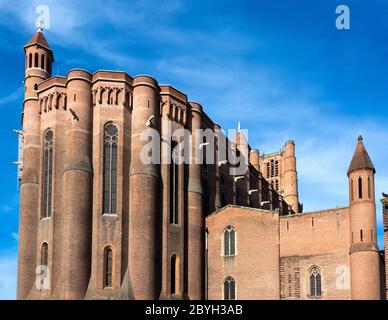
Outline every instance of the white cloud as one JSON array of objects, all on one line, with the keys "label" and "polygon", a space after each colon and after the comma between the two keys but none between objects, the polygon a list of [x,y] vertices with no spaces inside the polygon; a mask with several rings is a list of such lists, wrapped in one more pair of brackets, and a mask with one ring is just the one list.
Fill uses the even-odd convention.
[{"label": "white cloud", "polygon": [[[62,1],[48,0],[43,4],[49,8],[50,20],[50,28],[46,32],[49,36],[50,44],[70,48],[78,48],[121,67],[134,65],[135,59],[120,50],[122,44],[127,43],[129,39],[139,34],[146,38],[156,40],[162,37],[171,41],[180,37],[183,33],[167,26],[167,15],[184,8],[183,2],[179,0],[172,1],[160,0],[156,6],[154,1],[134,0],[129,3],[110,0],[99,2],[89,0],[79,1]],[[0,1],[0,25],[8,28],[12,26],[17,27],[22,33],[33,34],[38,16],[35,10],[43,2],[36,0],[26,2],[22,0]],[[106,36],[111,30],[118,36],[114,37]]]},{"label": "white cloud", "polygon": [[[241,33],[229,31],[226,26],[201,32],[180,28],[171,24],[168,16],[185,10],[188,5],[183,1],[159,1],[157,6],[152,0],[133,0],[130,5],[123,7],[123,2],[106,1],[102,4],[90,0],[61,2],[50,0],[45,3],[51,8],[50,42],[58,46],[77,48],[101,58],[108,60],[127,70],[138,64],[140,58],[134,58],[131,52],[122,51],[121,42],[137,41],[151,42],[153,49],[161,53],[160,61],[152,61],[163,79],[173,79],[172,83],[180,85],[179,89],[189,94],[189,99],[201,102],[213,120],[222,125],[234,125],[239,121],[250,126],[249,136],[251,145],[265,152],[278,151],[286,139],[296,140],[300,191],[300,199],[305,205],[307,211],[347,204],[348,198],[346,171],[356,144],[357,135],[362,132],[368,150],[376,167],[376,196],[380,195],[382,190],[388,192],[388,170],[385,165],[388,156],[383,147],[388,139],[388,129],[381,123],[381,119],[368,119],[367,113],[358,118],[342,115],[335,101],[324,101],[319,97],[324,90],[318,84],[308,83],[276,65],[262,65],[256,62],[245,62],[232,53],[251,49],[252,39],[243,37]],[[15,1],[1,1],[0,25],[17,25],[14,20],[23,26],[22,31],[30,34],[36,19],[34,7],[42,1]],[[111,31],[114,36],[101,39],[98,29],[104,28],[104,36]],[[255,55],[260,56],[259,40],[255,39]],[[170,48],[171,44],[177,48],[176,52],[164,51],[164,47]],[[380,209],[377,205],[378,218],[381,222]],[[179,50],[183,43],[187,51]]]},{"label": "white cloud", "polygon": [[11,235],[13,239],[17,242],[18,242],[18,233],[14,232],[12,232]]},{"label": "white cloud", "polygon": [[[324,89],[316,84],[307,83],[276,66],[266,66],[250,62],[249,65],[238,60],[232,62],[226,57],[218,60],[200,61],[194,56],[172,57],[159,61],[158,66],[160,73],[180,80],[186,88],[178,88],[186,92],[192,92],[191,99],[202,101],[206,111],[217,123],[235,126],[238,120],[249,127],[249,139],[251,145],[266,153],[278,151],[289,138],[296,141],[300,191],[300,198],[308,211],[344,205],[348,205],[348,182],[346,173],[360,132],[364,135],[366,146],[377,168],[376,189],[379,194],[381,189],[379,182],[388,174],[384,164],[388,160],[388,156],[381,146],[388,141],[388,129],[381,123],[381,119],[368,119],[368,113],[359,118],[342,114],[335,101],[323,101],[320,97]],[[206,64],[206,68],[200,67]]]}]

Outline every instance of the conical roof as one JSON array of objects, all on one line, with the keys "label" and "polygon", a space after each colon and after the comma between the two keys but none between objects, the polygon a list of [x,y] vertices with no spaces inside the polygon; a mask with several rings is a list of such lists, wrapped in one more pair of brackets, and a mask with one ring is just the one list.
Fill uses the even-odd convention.
[{"label": "conical roof", "polygon": [[51,50],[51,49],[41,29],[38,29],[38,30],[33,36],[27,43],[25,46],[25,48],[36,44],[41,46],[47,49]]},{"label": "conical roof", "polygon": [[357,145],[347,173],[349,175],[348,176],[354,171],[362,169],[368,169],[373,170],[374,174],[375,173],[375,169],[373,164],[363,143],[363,139],[361,135],[358,138],[358,143]]}]

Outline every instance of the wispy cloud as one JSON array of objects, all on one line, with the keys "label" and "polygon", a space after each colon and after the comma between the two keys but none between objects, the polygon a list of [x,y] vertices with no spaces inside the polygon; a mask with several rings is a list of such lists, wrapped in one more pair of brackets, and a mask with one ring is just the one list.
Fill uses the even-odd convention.
[{"label": "wispy cloud", "polygon": [[17,194],[14,195],[9,198],[8,201],[0,205],[0,214],[1,212],[5,213],[9,213],[12,212],[17,208],[19,200],[19,195]]},{"label": "wispy cloud", "polygon": [[0,106],[8,104],[17,100],[21,98],[23,94],[24,90],[24,87],[22,86],[17,89],[9,94],[5,96],[0,98]]},{"label": "wispy cloud", "polygon": [[[183,34],[175,29],[170,29],[166,24],[165,15],[172,14],[176,11],[184,8],[183,2],[178,0],[173,1],[161,0],[156,6],[154,1],[142,0],[136,0],[129,2],[109,0],[102,3],[89,0],[81,1],[62,1],[46,0],[45,5],[49,8],[50,26],[49,32],[51,44],[71,48],[78,48],[88,53],[110,62],[117,66],[134,66],[136,58],[130,58],[130,54],[123,52],[123,44],[129,44],[137,39],[136,35],[140,33],[144,37],[143,41],[160,40],[163,36],[165,40],[175,41]],[[18,25],[22,26],[21,31],[30,33],[35,27],[38,16],[35,10],[43,2],[36,0],[26,2],[21,0],[1,1],[0,25],[7,28]],[[107,33],[115,33],[115,37],[100,37]]]},{"label": "wispy cloud", "polygon": [[[348,204],[347,170],[359,132],[364,135],[366,145],[376,167],[376,196],[388,190],[387,152],[383,147],[388,140],[388,129],[384,122],[387,113],[376,116],[376,107],[369,102],[374,96],[369,86],[385,85],[384,66],[370,57],[376,57],[380,51],[386,54],[386,48],[375,48],[377,42],[373,44],[373,53],[362,45],[372,44],[368,33],[360,35],[353,30],[343,38],[330,32],[319,37],[323,29],[327,29],[327,16],[311,25],[297,25],[292,14],[286,13],[286,21],[292,25],[282,25],[282,10],[277,11],[274,23],[268,23],[274,16],[264,10],[265,5],[261,2],[263,16],[247,14],[239,21],[238,13],[220,18],[200,10],[200,19],[190,11],[196,2],[180,0],[163,0],[156,2],[151,0],[115,1],[62,1],[46,0],[51,13],[51,29],[47,31],[50,44],[59,51],[68,50],[67,64],[77,67],[91,56],[98,59],[97,69],[105,61],[130,73],[134,70],[155,73],[161,82],[169,82],[188,94],[190,99],[200,101],[212,119],[226,128],[234,127],[240,119],[244,128],[248,128],[250,143],[262,152],[278,151],[286,139],[296,140],[300,195],[307,211]],[[24,34],[31,34],[36,18],[35,9],[42,1],[0,0],[0,25],[6,28],[14,27]],[[23,92],[21,88],[0,100],[0,105],[14,101]],[[350,109],[361,97],[368,104]],[[339,62],[349,51],[354,50],[342,67]],[[365,63],[374,62],[362,69],[359,56]],[[244,25],[255,26],[256,30],[244,30]],[[315,39],[304,34],[307,26]],[[298,10],[294,14],[297,18],[305,13]],[[381,209],[376,213],[381,226]],[[376,73],[367,77],[367,68]],[[57,59],[55,63],[61,67],[64,62]],[[282,2],[280,9],[290,8]],[[267,59],[272,54],[277,56],[273,59]],[[340,48],[338,42],[347,44]],[[352,36],[360,36],[353,42]],[[216,8],[222,10],[223,3]],[[360,82],[352,82],[356,77]]]},{"label": "wispy cloud", "polygon": [[[249,129],[249,138],[251,145],[266,153],[279,150],[287,139],[296,140],[300,198],[304,205],[306,211],[348,205],[348,179],[346,173],[357,142],[357,134],[363,134],[366,146],[377,168],[376,183],[376,196],[377,214],[379,229],[382,225],[379,197],[384,188],[388,191],[387,176],[385,164],[388,160],[388,154],[382,146],[388,141],[388,128],[381,122],[381,118],[365,113],[361,117],[343,112],[335,99],[320,99],[325,88],[317,83],[309,83],[276,66],[267,66],[250,62],[235,61],[231,63],[226,59],[217,63],[212,60],[206,68],[201,68],[201,62],[194,57],[171,57],[159,62],[158,67],[160,73],[178,79],[195,96],[200,96],[199,101],[205,101],[205,110],[211,113],[213,120],[228,126],[235,125],[239,119],[244,127]],[[382,243],[381,233],[379,243]]]}]

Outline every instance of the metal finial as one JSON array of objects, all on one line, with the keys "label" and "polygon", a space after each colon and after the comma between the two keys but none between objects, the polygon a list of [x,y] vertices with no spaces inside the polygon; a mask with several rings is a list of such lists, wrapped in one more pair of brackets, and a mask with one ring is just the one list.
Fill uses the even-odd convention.
[{"label": "metal finial", "polygon": [[362,135],[359,135],[358,137],[358,141],[363,141],[363,139]]},{"label": "metal finial", "polygon": [[43,30],[43,25],[42,20],[39,20],[39,22],[37,26],[37,32],[42,32]]}]

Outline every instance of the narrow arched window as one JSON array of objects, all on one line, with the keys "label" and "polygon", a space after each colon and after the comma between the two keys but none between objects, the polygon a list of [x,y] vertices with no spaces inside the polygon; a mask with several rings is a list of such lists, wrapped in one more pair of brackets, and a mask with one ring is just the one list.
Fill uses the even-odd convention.
[{"label": "narrow arched window", "polygon": [[321,284],[321,272],[319,267],[318,266],[314,266],[310,268],[308,274],[309,272],[310,290],[310,296],[314,297],[318,297],[322,295]]},{"label": "narrow arched window", "polygon": [[125,95],[125,107],[129,109],[130,103],[130,97],[129,92],[126,92]]},{"label": "narrow arched window", "polygon": [[178,122],[178,118],[179,110],[180,109],[176,108],[174,110],[174,119],[177,123]]},{"label": "narrow arched window", "polygon": [[32,67],[33,59],[32,53],[30,53],[29,56],[29,60],[28,65],[30,69]]},{"label": "narrow arched window", "polygon": [[279,189],[279,182],[277,178],[275,184],[276,191],[280,190]]},{"label": "narrow arched window", "polygon": [[114,99],[113,97],[114,95],[113,89],[110,89],[108,92],[107,104],[109,105],[113,105]]},{"label": "narrow arched window", "polygon": [[279,174],[279,163],[277,159],[275,162],[275,176],[278,176]]},{"label": "narrow arched window", "polygon": [[368,198],[371,198],[371,179],[372,178],[368,177],[368,187],[367,185],[368,191]]},{"label": "narrow arched window", "polygon": [[44,242],[41,247],[41,266],[48,267],[48,244],[45,242]]},{"label": "narrow arched window", "polygon": [[224,281],[224,300],[236,300],[236,285],[235,280],[231,277],[227,277]]},{"label": "narrow arched window", "polygon": [[266,165],[267,167],[267,178],[271,177],[270,176],[270,164],[268,161]]},{"label": "narrow arched window", "polygon": [[359,197],[361,200],[362,196],[362,179],[360,176],[358,179],[358,189]]},{"label": "narrow arched window", "polygon": [[103,213],[108,214],[116,214],[117,190],[117,167],[118,155],[117,157],[118,149],[118,130],[116,126],[112,123],[105,124],[104,133],[104,150],[103,173],[103,192],[104,196],[103,201]]},{"label": "narrow arched window", "polygon": [[178,224],[178,216],[179,210],[178,212],[179,205],[178,207],[179,201],[178,197],[179,191],[178,193],[179,178],[178,156],[179,148],[177,148],[177,141],[171,141],[171,153],[170,176],[170,224]]},{"label": "narrow arched window", "polygon": [[170,281],[171,286],[170,287],[171,294],[175,294],[179,292],[179,269],[180,271],[179,264],[179,257],[175,254],[174,253],[171,257],[171,263],[170,270],[171,274]]},{"label": "narrow arched window", "polygon": [[113,265],[113,253],[110,247],[105,250],[104,259],[104,288],[107,288],[112,287],[112,283]]},{"label": "narrow arched window", "polygon": [[351,200],[354,200],[354,184],[352,179],[350,182],[350,192]]},{"label": "narrow arched window", "polygon": [[271,160],[271,177],[274,177],[274,160]]},{"label": "narrow arched window", "polygon": [[39,67],[39,58],[38,53],[35,53],[34,67]]},{"label": "narrow arched window", "polygon": [[51,61],[49,56],[47,56],[47,72],[51,74]]},{"label": "narrow arched window", "polygon": [[49,274],[48,265],[49,261],[48,252],[48,245],[45,241],[41,246],[40,255],[40,289],[47,289],[48,279]]},{"label": "narrow arched window", "polygon": [[235,231],[232,226],[228,226],[226,230],[224,232],[224,256],[234,256],[236,253],[236,235]]},{"label": "narrow arched window", "polygon": [[45,55],[42,55],[41,58],[41,69],[45,69]]},{"label": "narrow arched window", "polygon": [[171,294],[173,294],[175,293],[176,285],[176,255],[173,255],[171,259]]},{"label": "narrow arched window", "polygon": [[42,218],[46,218],[51,217],[52,205],[52,184],[53,162],[53,145],[54,135],[52,130],[47,130],[44,136],[44,162],[43,167],[43,188],[42,211]]}]

